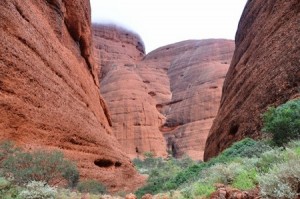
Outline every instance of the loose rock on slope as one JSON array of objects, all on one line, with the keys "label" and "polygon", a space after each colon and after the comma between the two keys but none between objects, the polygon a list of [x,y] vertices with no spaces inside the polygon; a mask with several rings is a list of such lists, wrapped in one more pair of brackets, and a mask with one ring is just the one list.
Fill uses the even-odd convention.
[{"label": "loose rock on slope", "polygon": [[135,171],[131,162],[121,150],[117,140],[111,135],[110,122],[110,117],[104,102],[99,93],[99,86],[97,74],[97,65],[93,58],[90,19],[90,8],[89,1],[83,0],[49,0],[45,1],[27,0],[1,0],[0,5],[0,69],[0,140],[9,139],[29,150],[38,148],[47,149],[58,149],[63,151],[68,157],[76,162],[80,170],[81,177],[97,179],[105,183],[110,190],[122,189],[131,190],[141,185],[142,180]]},{"label": "loose rock on slope", "polygon": [[271,1],[257,0],[248,1],[241,18],[236,36],[236,48],[231,65],[227,74],[224,84],[220,108],[217,116],[211,129],[206,143],[205,152],[205,160],[215,156],[234,142],[246,137],[255,137],[259,136],[262,125],[262,115],[270,105],[277,106],[299,95],[300,78],[300,0],[275,0]]}]

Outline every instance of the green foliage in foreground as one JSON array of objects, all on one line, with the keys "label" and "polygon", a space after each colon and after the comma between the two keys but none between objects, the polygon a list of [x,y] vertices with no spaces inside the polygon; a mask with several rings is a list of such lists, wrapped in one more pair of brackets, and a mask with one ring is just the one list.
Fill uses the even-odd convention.
[{"label": "green foliage in foreground", "polygon": [[106,193],[106,189],[104,185],[103,185],[97,181],[95,180],[88,180],[86,181],[80,182],[77,187],[78,191],[79,191],[83,193],[102,194]]},{"label": "green foliage in foreground", "polygon": [[[182,168],[178,170],[171,169],[175,166],[171,164],[165,164],[166,167],[160,167],[161,169],[156,169],[151,171],[149,177],[147,185],[143,187],[136,192],[137,196],[140,197],[147,193],[155,194],[164,192],[168,192],[171,190],[181,190],[181,198],[187,198],[208,197],[211,193],[215,191],[214,184],[219,183],[232,186],[241,190],[249,190],[253,189],[258,185],[268,187],[264,189],[266,193],[262,193],[262,195],[273,195],[265,190],[271,187],[276,188],[276,182],[287,180],[291,181],[291,184],[284,185],[286,189],[284,197],[289,196],[286,190],[290,190],[289,194],[295,194],[296,190],[295,185],[300,177],[300,173],[294,172],[294,175],[285,171],[280,177],[276,177],[274,171],[278,164],[289,162],[291,160],[297,160],[300,155],[299,153],[300,141],[296,141],[292,142],[284,148],[273,148],[261,141],[257,141],[247,138],[234,144],[217,157],[207,162],[203,163],[194,164],[186,168]],[[278,191],[277,198],[284,198],[279,194],[281,187],[277,187]],[[276,176],[278,173],[278,168],[277,171]]]},{"label": "green foliage in foreground", "polygon": [[[149,177],[147,185],[143,187],[136,192],[138,196],[148,193],[154,194],[163,192],[167,192],[171,190],[181,190],[185,198],[189,198],[187,193],[192,197],[198,197],[201,192],[195,190],[210,190],[206,193],[211,192],[213,183],[221,183],[235,187],[242,190],[248,190],[253,188],[258,185],[258,180],[260,186],[272,187],[276,184],[273,180],[277,179],[277,182],[281,182],[282,187],[277,187],[275,191],[277,194],[275,198],[290,197],[287,192],[294,194],[296,189],[292,183],[284,183],[285,177],[277,175],[273,168],[280,164],[289,162],[291,160],[296,160],[300,154],[300,141],[294,141],[288,145],[286,144],[292,140],[296,140],[300,138],[300,100],[294,100],[275,108],[271,108],[263,115],[264,125],[263,130],[272,134],[272,139],[276,146],[272,146],[263,141],[258,141],[248,138],[235,143],[232,146],[225,150],[218,156],[206,162],[198,164],[193,164],[185,168],[181,168],[177,170],[173,168],[169,169],[165,167],[159,167],[163,170],[150,170]],[[290,174],[286,179],[292,179],[297,182],[299,174],[297,172],[293,178]],[[263,196],[275,196],[268,193],[262,193]],[[285,148],[278,148],[277,146],[283,146],[284,144]],[[273,185],[268,186],[265,184],[271,184],[272,181]],[[271,181],[266,180],[264,176]],[[169,173],[166,171],[172,171]]]},{"label": "green foliage in foreground", "polygon": [[300,100],[294,100],[286,103],[275,108],[273,107],[269,108],[267,112],[263,114],[263,120],[264,124],[263,131],[268,132],[266,133],[271,133],[274,144],[278,146],[282,146],[291,140],[300,138]]},{"label": "green foliage in foreground", "polygon": [[[186,167],[179,167],[172,163],[173,160],[163,166],[161,164],[162,159],[152,159],[151,162],[156,162],[157,169],[149,173],[149,177],[147,185],[139,189],[136,193],[139,196],[148,193],[154,194],[162,192],[171,190],[175,190],[187,183],[196,182],[199,178],[199,173],[203,170],[217,164],[230,162],[237,158],[257,157],[265,151],[271,149],[271,147],[261,141],[257,141],[247,138],[243,140],[235,143],[229,148],[223,151],[223,153],[207,162],[202,163],[198,164],[194,163],[186,164]],[[148,164],[152,169],[154,164]],[[143,164],[140,161],[139,164]],[[144,170],[148,170],[145,167]]]},{"label": "green foliage in foreground", "polygon": [[22,190],[18,196],[18,198],[35,199],[55,199],[57,194],[57,192],[55,188],[51,187],[44,182],[32,181],[26,185],[26,189]]},{"label": "green foliage in foreground", "polygon": [[39,150],[31,152],[26,152],[20,149],[15,147],[11,142],[5,142],[0,145],[0,153],[1,155],[0,168],[3,174],[8,175],[7,177],[11,178],[14,184],[21,185],[27,184],[32,181],[43,181],[46,183],[55,184],[60,182],[63,180],[67,181],[69,187],[75,187],[79,179],[79,173],[77,168],[75,164],[64,158],[63,153],[56,151],[43,151]]}]

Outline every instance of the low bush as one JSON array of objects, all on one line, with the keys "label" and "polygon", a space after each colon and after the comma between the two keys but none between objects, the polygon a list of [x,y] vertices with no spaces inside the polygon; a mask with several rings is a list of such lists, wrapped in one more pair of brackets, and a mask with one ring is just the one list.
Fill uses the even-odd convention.
[{"label": "low bush", "polygon": [[1,162],[6,159],[11,155],[19,151],[20,151],[20,149],[14,146],[14,144],[10,141],[5,141],[1,143],[0,144],[0,162]]},{"label": "low bush", "polygon": [[[154,169],[150,173],[147,185],[139,189],[136,193],[139,197],[147,193],[155,194],[160,192],[173,190],[177,189],[181,186],[199,181],[199,175],[204,171],[209,171],[206,169],[212,168],[207,174],[207,180],[214,182],[221,182],[227,184],[233,183],[235,177],[243,170],[249,169],[257,164],[259,156],[264,152],[273,149],[268,145],[261,141],[256,141],[250,138],[247,138],[235,143],[230,147],[222,152],[219,156],[213,158],[207,162],[200,163],[190,162],[187,159],[188,164],[185,164],[185,167],[181,167],[177,160],[172,160],[173,162],[179,169],[174,169],[174,166],[168,165],[161,159],[155,168],[159,169]],[[236,186],[242,186],[238,180]],[[204,178],[205,175],[200,175]],[[137,163],[141,165],[141,162]]]},{"label": "low bush", "polygon": [[136,161],[139,165],[138,171],[148,174],[149,176],[147,183],[147,185],[139,189],[135,194],[139,197],[147,193],[156,194],[162,191],[166,191],[173,190],[178,187],[178,182],[172,179],[179,173],[184,170],[191,165],[193,165],[196,163],[190,158],[186,156],[180,159],[170,158],[166,160],[159,158],[148,157],[143,161]]},{"label": "low bush", "polygon": [[278,146],[282,146],[294,139],[299,139],[300,137],[300,100],[293,100],[279,106],[277,108],[271,107],[263,114],[263,131],[271,134],[273,143]]},{"label": "low bush", "polygon": [[241,172],[237,175],[233,181],[232,186],[240,190],[250,190],[255,188],[258,182],[257,180],[258,174],[254,167],[253,168],[249,170],[245,170]]},{"label": "low bush", "polygon": [[98,194],[102,194],[106,193],[106,189],[104,185],[103,185],[99,182],[95,180],[86,180],[88,181],[83,181],[78,183],[77,187],[78,191],[80,191],[82,193],[87,193]]},{"label": "low bush", "polygon": [[300,180],[300,157],[295,158],[297,159],[292,159],[282,163],[278,164],[275,165],[269,172],[264,175],[263,175],[258,178],[260,189],[261,195],[265,198],[269,198],[288,199],[295,198],[297,195],[299,190]]},{"label": "low bush", "polygon": [[57,192],[54,188],[51,187],[45,182],[31,181],[33,182],[29,182],[26,186],[26,187],[27,188],[20,192],[18,198],[34,199],[54,199],[56,198]]},{"label": "low bush", "polygon": [[20,188],[14,185],[8,180],[2,177],[0,177],[0,198],[3,199],[1,198],[8,199],[12,199],[17,198],[17,197],[19,194]]},{"label": "low bush", "polygon": [[67,180],[69,187],[75,187],[79,179],[79,173],[77,168],[75,164],[65,159],[62,153],[57,151],[50,152],[46,151],[35,151],[31,153],[22,151],[21,149],[17,149],[11,144],[4,143],[2,149],[5,148],[6,154],[2,159],[0,164],[4,174],[8,175],[8,177],[12,177],[12,179],[15,184],[22,185],[26,184],[32,181],[44,181],[51,184],[57,184],[63,180]]},{"label": "low bush", "polygon": [[229,163],[227,164],[217,164],[206,169],[202,171],[200,177],[202,178],[201,181],[207,183],[212,184],[217,183],[221,183],[227,185],[232,184],[237,175],[243,171],[243,166],[238,163]]},{"label": "low bush", "polygon": [[215,187],[212,185],[205,183],[196,183],[193,185],[193,189],[192,194],[193,198],[195,198],[195,196],[201,196],[208,197],[215,191]]}]

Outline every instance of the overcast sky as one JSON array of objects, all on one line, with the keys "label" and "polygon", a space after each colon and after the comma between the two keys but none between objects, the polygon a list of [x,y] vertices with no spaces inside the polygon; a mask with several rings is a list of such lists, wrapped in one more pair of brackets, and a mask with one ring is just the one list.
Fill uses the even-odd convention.
[{"label": "overcast sky", "polygon": [[130,30],[140,35],[145,44],[147,53],[159,47],[184,40],[193,39],[221,38],[234,39],[239,19],[247,0],[161,0],[91,0],[92,14],[92,21],[100,23],[113,23]]}]

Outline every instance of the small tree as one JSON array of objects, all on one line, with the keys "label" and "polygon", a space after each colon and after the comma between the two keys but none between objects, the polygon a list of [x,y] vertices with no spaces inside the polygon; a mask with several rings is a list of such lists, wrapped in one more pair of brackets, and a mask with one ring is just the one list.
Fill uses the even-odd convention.
[{"label": "small tree", "polygon": [[282,146],[288,142],[293,139],[299,139],[300,137],[300,100],[294,100],[286,103],[276,108],[273,107],[269,108],[267,112],[263,114],[263,119],[264,125],[262,130],[265,132],[273,134],[272,135],[272,139],[275,145]]}]

